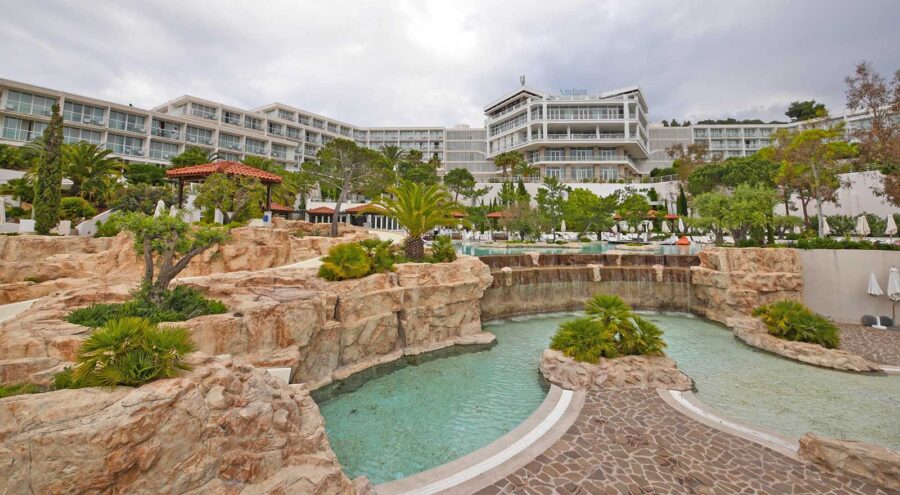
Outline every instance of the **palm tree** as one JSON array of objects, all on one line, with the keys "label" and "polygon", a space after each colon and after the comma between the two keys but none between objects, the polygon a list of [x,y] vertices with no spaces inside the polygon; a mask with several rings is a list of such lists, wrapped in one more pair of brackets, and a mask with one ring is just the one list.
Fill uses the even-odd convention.
[{"label": "palm tree", "polygon": [[380,148],[380,151],[383,156],[385,161],[390,167],[394,174],[397,174],[400,163],[407,159],[408,154],[406,150],[396,145],[385,145]]},{"label": "palm tree", "polygon": [[63,174],[73,182],[71,191],[73,195],[77,195],[90,201],[103,200],[103,196],[114,186],[116,180],[122,175],[120,162],[110,157],[112,150],[103,149],[96,145],[85,142],[78,142],[64,147],[63,154]]},{"label": "palm tree", "polygon": [[513,175],[521,177],[529,177],[538,175],[540,171],[539,167],[533,165],[522,159],[519,163],[513,166],[512,171]]},{"label": "palm tree", "polygon": [[498,154],[494,159],[495,166],[501,169],[503,177],[506,178],[508,174],[508,170],[516,170],[524,160],[520,152],[509,151]]},{"label": "palm tree", "polygon": [[418,261],[424,258],[424,243],[422,237],[437,226],[444,226],[453,225],[461,221],[452,217],[454,211],[458,211],[461,207],[453,202],[447,190],[439,185],[424,185],[405,180],[397,187],[390,187],[387,192],[394,197],[382,197],[375,203],[387,210],[387,214],[395,218],[398,222],[407,232],[407,239],[405,245],[406,256],[411,260]]}]

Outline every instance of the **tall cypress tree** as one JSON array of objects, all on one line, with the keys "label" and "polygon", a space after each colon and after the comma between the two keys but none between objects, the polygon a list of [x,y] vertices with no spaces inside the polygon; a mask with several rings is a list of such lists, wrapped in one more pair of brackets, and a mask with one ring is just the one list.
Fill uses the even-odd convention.
[{"label": "tall cypress tree", "polygon": [[684,191],[681,185],[679,185],[679,195],[677,199],[677,211],[678,215],[685,216],[688,214],[688,204],[686,196]]},{"label": "tall cypress tree", "polygon": [[43,133],[43,150],[38,162],[37,178],[35,186],[34,214],[36,232],[45,236],[59,223],[59,209],[61,197],[62,165],[62,147],[63,141],[62,120],[59,105],[55,103],[52,108],[52,116],[50,124]]}]

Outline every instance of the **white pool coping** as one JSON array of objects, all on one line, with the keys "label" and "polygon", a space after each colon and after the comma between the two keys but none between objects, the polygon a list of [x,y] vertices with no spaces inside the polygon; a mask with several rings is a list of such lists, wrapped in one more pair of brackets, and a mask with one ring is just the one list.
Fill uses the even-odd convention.
[{"label": "white pool coping", "polygon": [[691,418],[719,430],[751,441],[774,450],[791,458],[797,458],[797,453],[799,449],[799,444],[777,434],[763,430],[757,427],[741,423],[724,417],[698,399],[694,393],[689,391],[658,389],[660,396],[673,408]]},{"label": "white pool coping", "polygon": [[575,392],[552,386],[545,401],[529,418],[510,432],[484,447],[453,461],[420,473],[398,480],[376,485],[375,492],[379,495],[429,495],[441,493],[446,494],[470,494],[501,479],[528,463],[558,440],[569,428],[580,412],[584,399],[584,392]]}]

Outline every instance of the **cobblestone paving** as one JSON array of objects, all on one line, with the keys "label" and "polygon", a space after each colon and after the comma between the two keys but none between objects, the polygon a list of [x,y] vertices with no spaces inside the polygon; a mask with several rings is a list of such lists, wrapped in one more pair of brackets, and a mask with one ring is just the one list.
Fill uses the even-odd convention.
[{"label": "cobblestone paving", "polygon": [[881,330],[859,325],[838,324],[842,331],[840,348],[860,355],[874,362],[882,364],[900,366],[900,330]]},{"label": "cobblestone paving", "polygon": [[584,407],[576,421],[560,440],[533,461],[504,479],[480,491],[479,495],[510,494],[779,494],[890,494],[866,483],[822,471],[812,465],[788,458],[762,446],[707,426],[683,415],[664,402],[654,390],[634,389],[613,389],[588,393]]}]

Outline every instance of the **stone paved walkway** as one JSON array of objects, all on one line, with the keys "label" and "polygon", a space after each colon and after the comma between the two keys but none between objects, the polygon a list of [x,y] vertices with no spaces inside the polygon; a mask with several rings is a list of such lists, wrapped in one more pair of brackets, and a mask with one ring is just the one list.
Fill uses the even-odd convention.
[{"label": "stone paved walkway", "polygon": [[877,363],[896,366],[900,366],[900,330],[881,330],[859,325],[839,324],[842,331],[840,348],[853,352]]},{"label": "stone paved walkway", "polygon": [[480,491],[479,495],[508,494],[753,494],[885,494],[889,493],[868,484],[825,472],[812,465],[789,458],[757,444],[712,428],[681,414],[663,401],[653,389],[609,389],[588,393],[584,407],[576,421],[560,440],[533,461],[504,479]]}]

